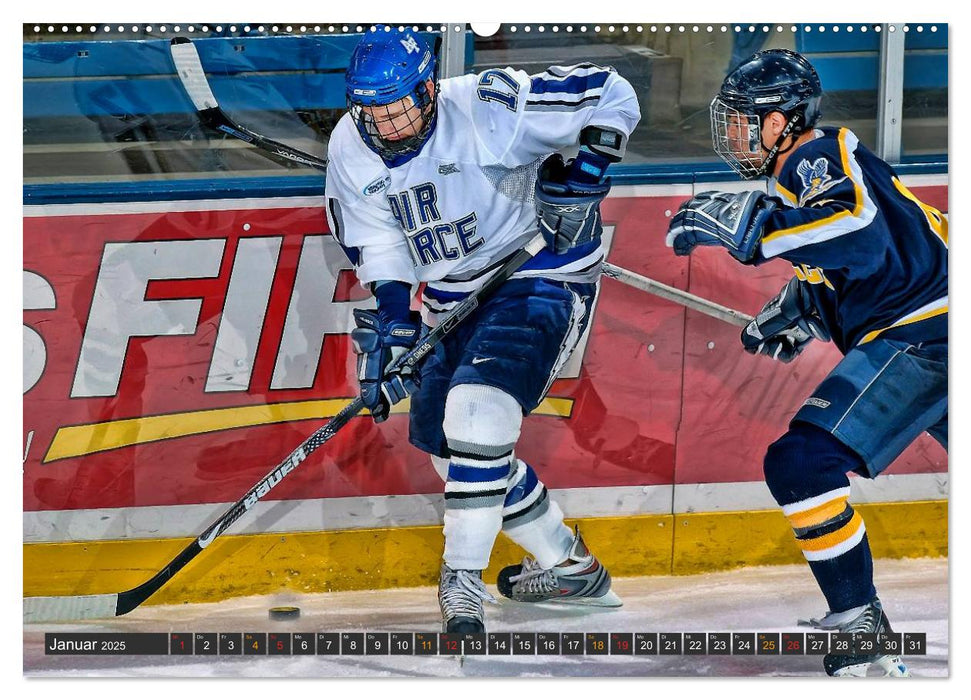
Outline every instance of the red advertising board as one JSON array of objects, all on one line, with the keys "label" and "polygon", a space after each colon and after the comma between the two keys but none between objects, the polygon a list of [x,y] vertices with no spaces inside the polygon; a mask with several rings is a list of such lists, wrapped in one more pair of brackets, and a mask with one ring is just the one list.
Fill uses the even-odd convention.
[{"label": "red advertising board", "polygon": [[[354,394],[353,359],[348,340],[352,307],[368,301],[328,232],[321,201],[280,199],[26,208],[24,223],[24,509],[36,511],[233,502]],[[812,389],[840,357],[833,346],[817,344],[790,366],[742,352],[737,328],[605,278],[592,330],[573,371],[553,384],[550,403],[526,421],[518,455],[536,465],[551,488],[761,481],[761,455]],[[603,207],[604,222],[612,228],[611,263],[752,314],[793,274],[781,260],[758,268],[742,268],[720,250],[700,250],[689,258],[677,258],[663,245],[668,215],[685,196],[653,190],[646,196],[610,197]],[[436,493],[442,484],[424,455],[407,444],[407,417],[399,413],[380,426],[359,417],[268,496],[273,499]],[[924,436],[890,468],[897,473],[946,471],[946,453]],[[946,209],[946,186],[913,188],[925,201]]]}]

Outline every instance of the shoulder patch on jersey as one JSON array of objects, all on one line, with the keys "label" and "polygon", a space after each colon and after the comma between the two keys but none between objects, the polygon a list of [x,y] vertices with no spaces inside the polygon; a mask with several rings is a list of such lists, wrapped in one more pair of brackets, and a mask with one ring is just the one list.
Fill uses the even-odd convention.
[{"label": "shoulder patch on jersey", "polygon": [[372,196],[381,192],[391,185],[391,177],[389,176],[383,176],[376,179],[364,187],[362,191],[365,196]]},{"label": "shoulder patch on jersey", "polygon": [[819,158],[811,162],[805,158],[798,164],[796,171],[802,181],[803,189],[800,195],[798,205],[800,207],[804,206],[806,202],[825,192],[841,182],[847,179],[847,175],[835,180],[828,174],[828,161],[824,158]]}]

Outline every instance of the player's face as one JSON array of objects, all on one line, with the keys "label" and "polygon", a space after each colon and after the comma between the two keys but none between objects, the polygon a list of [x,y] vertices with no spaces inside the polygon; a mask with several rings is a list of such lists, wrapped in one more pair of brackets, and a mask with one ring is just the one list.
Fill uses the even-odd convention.
[{"label": "player's face", "polygon": [[[415,104],[411,97],[406,97],[400,100],[386,105],[370,106],[364,107],[364,110],[372,120],[380,138],[386,141],[399,141],[416,136],[424,126],[424,121],[421,108]],[[429,83],[429,89],[434,90],[433,84]]]},{"label": "player's face", "polygon": [[421,111],[413,102],[409,96],[396,102],[386,105],[365,107],[364,111],[371,117],[380,137],[387,141],[397,141],[417,135],[422,125]]},{"label": "player's face", "polygon": [[750,117],[739,113],[728,115],[726,130],[729,148],[738,158],[747,158],[752,156],[753,152],[757,152],[755,145],[759,136],[757,124],[750,124]]},{"label": "player's face", "polygon": [[730,152],[738,161],[757,167],[761,164],[763,156],[763,135],[759,127],[758,118],[736,112],[728,115],[726,122],[727,145]]}]

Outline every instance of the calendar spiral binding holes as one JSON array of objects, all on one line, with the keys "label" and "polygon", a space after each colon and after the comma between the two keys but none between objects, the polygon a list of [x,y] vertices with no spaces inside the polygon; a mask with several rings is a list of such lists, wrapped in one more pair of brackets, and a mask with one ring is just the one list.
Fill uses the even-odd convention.
[{"label": "calendar spiral binding holes", "polygon": [[[24,32],[42,36],[96,36],[106,38],[171,37],[184,32],[198,37],[230,35],[323,36],[336,34],[361,33],[375,26],[371,24],[329,25],[281,22],[260,24],[227,24],[163,23],[130,25],[59,23],[36,24],[24,23]],[[815,24],[793,23],[771,24],[714,24],[676,23],[654,24],[519,24],[481,25],[472,22],[467,28],[479,36],[491,36],[500,31],[541,35],[548,34],[648,34],[781,33],[786,32],[827,33],[882,32],[882,24]],[[941,27],[936,24],[888,24],[888,31],[895,32],[937,33]],[[447,30],[447,25],[410,25],[413,31],[442,32]]]}]

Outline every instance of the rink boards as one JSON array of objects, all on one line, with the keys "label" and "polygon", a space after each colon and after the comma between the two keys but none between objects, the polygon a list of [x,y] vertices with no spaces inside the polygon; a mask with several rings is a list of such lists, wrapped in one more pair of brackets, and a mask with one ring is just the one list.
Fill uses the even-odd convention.
[{"label": "rink boards", "polygon": [[[354,396],[351,308],[368,302],[327,228],[320,197],[25,206],[24,211],[24,594],[104,593],[137,584],[154,572]],[[790,366],[744,354],[733,326],[605,279],[591,331],[541,407],[525,422],[518,455],[534,465],[569,517],[582,524],[586,538],[616,574],[677,573],[801,560],[789,529],[761,480],[761,456],[815,385],[840,358],[833,346],[816,345]],[[290,476],[151,601],[208,600],[287,588],[311,591],[429,584],[441,553],[441,483],[425,457],[407,444],[407,419],[400,411],[380,427],[361,416]],[[721,250],[701,249],[688,259],[675,257],[663,244],[669,215],[691,192],[714,188],[704,184],[615,187],[603,208],[612,263],[752,315],[793,273],[783,261],[743,269]],[[877,556],[947,556],[947,457],[942,448],[924,435],[878,481],[852,480]],[[947,210],[947,176],[905,177],[918,198]],[[492,563],[495,569],[520,555],[501,537]]]}]

